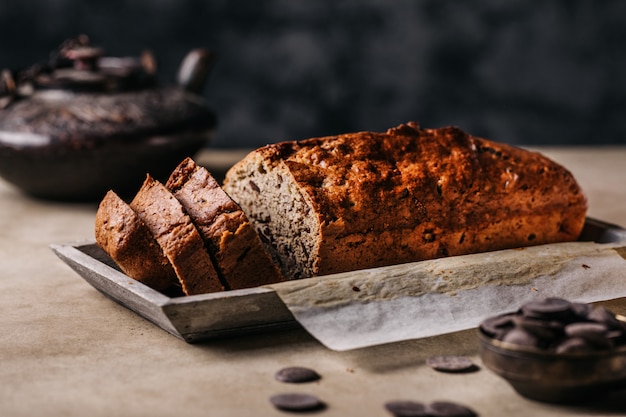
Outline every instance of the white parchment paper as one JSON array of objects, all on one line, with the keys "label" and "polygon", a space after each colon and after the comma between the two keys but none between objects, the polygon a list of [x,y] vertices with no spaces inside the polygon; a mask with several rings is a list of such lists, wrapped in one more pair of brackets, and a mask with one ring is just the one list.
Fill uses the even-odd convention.
[{"label": "white parchment paper", "polygon": [[572,242],[454,257],[352,272],[283,283],[271,286],[303,327],[328,348],[340,351],[436,335],[473,328],[488,316],[513,311],[528,300],[554,296],[582,302],[594,302],[626,297],[626,243],[601,244],[589,242]]}]

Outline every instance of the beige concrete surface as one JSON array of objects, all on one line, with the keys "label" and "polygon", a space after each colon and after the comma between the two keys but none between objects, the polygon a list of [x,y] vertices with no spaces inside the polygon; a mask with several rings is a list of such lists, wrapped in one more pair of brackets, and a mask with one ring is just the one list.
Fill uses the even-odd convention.
[{"label": "beige concrete surface", "polygon": [[[390,416],[383,406],[387,400],[408,399],[417,401],[452,400],[468,405],[481,416],[607,416],[626,415],[626,392],[619,392],[599,403],[586,406],[558,406],[531,401],[518,396],[507,383],[483,367],[478,356],[476,332],[470,331],[340,353],[326,349],[301,329],[213,341],[197,345],[186,344],[100,294],[54,255],[48,245],[92,238],[96,204],[67,204],[35,200],[22,194],[0,179],[0,417],[34,416],[151,416],[279,416],[288,414],[274,409],[267,400],[271,395],[283,392],[302,392],[317,395],[329,406],[315,416]],[[568,167],[578,179],[590,198],[590,216],[626,226],[626,148],[550,148],[542,150],[549,156]],[[466,375],[437,373],[423,364],[426,358],[436,354],[470,354],[481,370]],[[322,376],[321,381],[309,384],[289,385],[275,381],[274,374],[280,368],[293,365],[314,367]],[[197,160],[208,164],[228,161],[239,154],[214,153],[201,155]],[[626,300],[607,303],[615,312],[626,312]]]}]

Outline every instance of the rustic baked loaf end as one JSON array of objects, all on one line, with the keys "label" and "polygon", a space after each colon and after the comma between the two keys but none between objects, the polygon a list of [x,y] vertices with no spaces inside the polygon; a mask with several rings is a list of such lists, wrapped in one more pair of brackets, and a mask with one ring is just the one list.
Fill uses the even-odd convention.
[{"label": "rustic baked loaf end", "polygon": [[228,171],[223,188],[243,209],[287,278],[298,278],[440,257],[575,240],[583,228],[587,207],[586,198],[570,172],[560,165],[537,153],[475,137],[456,128],[422,129],[415,123],[408,123],[381,133],[365,132],[268,145],[253,151]]},{"label": "rustic baked loaf end", "polygon": [[125,274],[156,290],[164,290],[177,285],[178,280],[173,268],[149,230],[132,209],[114,191],[109,191],[100,203],[96,214],[95,225],[95,236],[96,242],[116,263]]}]

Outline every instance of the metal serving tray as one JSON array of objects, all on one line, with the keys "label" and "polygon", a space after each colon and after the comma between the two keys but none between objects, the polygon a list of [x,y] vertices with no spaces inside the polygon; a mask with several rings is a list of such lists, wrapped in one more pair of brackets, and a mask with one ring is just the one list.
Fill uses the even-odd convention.
[{"label": "metal serving tray", "polygon": [[[170,297],[152,289],[125,275],[110,257],[92,241],[50,245],[55,254],[97,290],[173,335],[189,343],[193,343],[208,339],[298,326],[295,318],[281,300],[274,290],[262,287],[199,295]],[[580,241],[593,241],[599,243],[626,242],[626,229],[588,217]],[[381,267],[381,276],[384,276],[385,267]]]}]

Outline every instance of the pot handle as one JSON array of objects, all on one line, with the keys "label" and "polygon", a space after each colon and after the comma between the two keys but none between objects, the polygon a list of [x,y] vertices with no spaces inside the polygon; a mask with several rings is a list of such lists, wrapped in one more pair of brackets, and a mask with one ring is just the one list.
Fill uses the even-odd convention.
[{"label": "pot handle", "polygon": [[197,94],[201,94],[209,73],[212,68],[215,57],[214,53],[205,48],[198,48],[189,52],[183,60],[179,68],[177,78],[177,82],[179,86],[188,91]]}]

